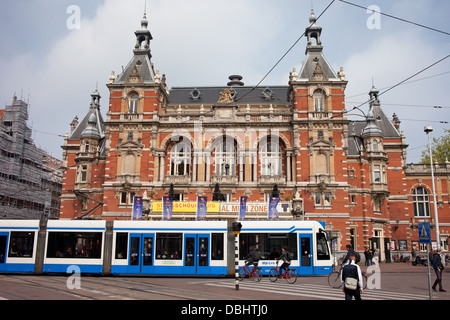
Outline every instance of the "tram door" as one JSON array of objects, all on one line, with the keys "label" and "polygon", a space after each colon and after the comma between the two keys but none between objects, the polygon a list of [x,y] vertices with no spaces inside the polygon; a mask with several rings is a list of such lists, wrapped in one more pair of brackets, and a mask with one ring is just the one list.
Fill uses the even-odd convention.
[{"label": "tram door", "polygon": [[210,259],[209,254],[210,249],[209,246],[210,241],[209,234],[184,234],[184,241],[185,245],[184,250],[184,274],[209,274],[210,271],[209,264]]},{"label": "tram door", "polygon": [[6,233],[0,233],[0,265],[5,263],[6,261],[7,246],[7,242],[8,234]]},{"label": "tram door", "polygon": [[299,249],[300,247],[299,254],[300,270],[300,274],[305,275],[311,275],[313,274],[312,251],[312,238],[311,234],[299,234]]},{"label": "tram door", "polygon": [[128,272],[136,274],[145,274],[154,272],[154,260],[153,256],[154,238],[154,234],[130,234],[129,253],[128,261],[129,263]]}]

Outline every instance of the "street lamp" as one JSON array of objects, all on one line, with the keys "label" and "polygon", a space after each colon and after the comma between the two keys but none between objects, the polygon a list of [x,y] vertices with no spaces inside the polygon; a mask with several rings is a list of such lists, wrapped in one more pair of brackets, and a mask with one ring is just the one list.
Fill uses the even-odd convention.
[{"label": "street lamp", "polygon": [[435,218],[436,232],[437,250],[439,250],[441,246],[440,243],[440,236],[439,227],[438,216],[437,207],[436,194],[434,176],[433,162],[431,144],[431,132],[433,131],[432,126],[428,125],[424,127],[424,132],[427,134],[428,138],[428,143],[430,155],[430,162],[432,181],[433,196],[434,204],[434,212]]}]

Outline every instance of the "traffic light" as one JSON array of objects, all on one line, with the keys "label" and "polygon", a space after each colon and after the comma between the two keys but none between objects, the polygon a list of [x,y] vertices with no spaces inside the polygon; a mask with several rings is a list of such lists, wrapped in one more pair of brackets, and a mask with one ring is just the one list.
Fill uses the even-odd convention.
[{"label": "traffic light", "polygon": [[239,222],[233,222],[232,225],[232,230],[233,234],[240,234],[242,226],[243,225]]}]

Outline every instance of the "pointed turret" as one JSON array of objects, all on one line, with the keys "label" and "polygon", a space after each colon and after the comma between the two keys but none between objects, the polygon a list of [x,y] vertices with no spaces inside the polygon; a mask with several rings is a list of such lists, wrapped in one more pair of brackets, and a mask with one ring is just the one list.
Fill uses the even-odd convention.
[{"label": "pointed turret", "polygon": [[[91,94],[91,101],[89,110],[81,122],[77,123],[76,128],[72,128],[74,127],[73,121],[71,125],[72,131],[71,137],[70,135],[69,140],[79,140],[84,132],[90,124],[90,120],[94,120],[93,124],[98,135],[102,138],[104,131],[104,123],[103,118],[100,112],[100,101],[101,97],[97,89]],[[95,118],[90,118],[92,114]]]},{"label": "pointed turret", "polygon": [[323,49],[321,38],[322,28],[316,24],[317,19],[312,9],[309,19],[309,25],[305,31],[305,35],[307,38],[307,43],[305,52],[306,58],[298,75],[298,80],[314,80],[318,81],[334,79],[341,80],[346,80],[340,78],[333,69],[322,53]]},{"label": "pointed turret", "polygon": [[143,18],[141,21],[141,28],[135,31],[136,41],[135,47],[133,51],[133,57],[120,75],[114,79],[110,78],[110,84],[137,83],[151,83],[155,82],[155,74],[154,67],[151,61],[152,57],[150,47],[150,42],[153,38],[150,31],[148,29],[148,21],[145,12]]}]

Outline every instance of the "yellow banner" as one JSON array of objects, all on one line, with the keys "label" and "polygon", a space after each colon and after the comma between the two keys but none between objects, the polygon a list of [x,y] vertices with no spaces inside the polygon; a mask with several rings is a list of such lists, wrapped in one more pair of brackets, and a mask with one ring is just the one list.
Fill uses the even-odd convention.
[{"label": "yellow banner", "polygon": [[[186,201],[176,202],[174,200],[173,205],[173,212],[196,212],[197,210],[197,203],[195,202],[184,202]],[[218,202],[207,202],[207,212],[213,212],[217,213],[220,212],[220,203]],[[162,210],[163,206],[162,201],[155,201],[153,202],[153,206],[152,208],[153,212],[162,212]]]}]

